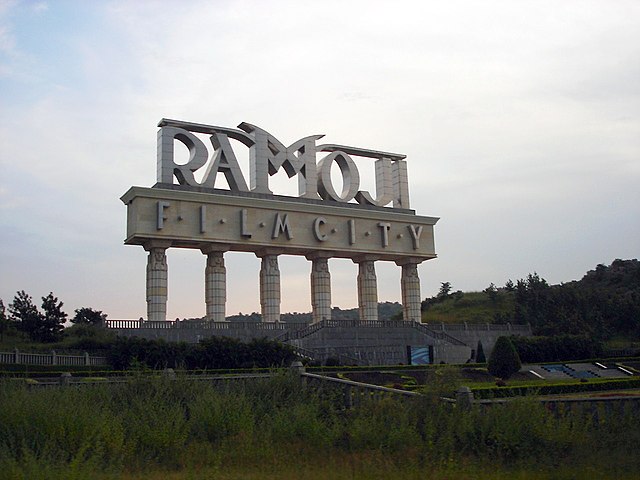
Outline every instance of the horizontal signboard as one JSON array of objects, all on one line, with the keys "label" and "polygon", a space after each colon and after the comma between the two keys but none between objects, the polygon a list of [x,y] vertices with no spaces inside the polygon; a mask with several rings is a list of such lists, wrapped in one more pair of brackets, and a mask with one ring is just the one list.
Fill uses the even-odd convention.
[{"label": "horizontal signboard", "polygon": [[309,202],[299,199],[262,198],[221,193],[207,193],[177,189],[132,187],[121,199],[127,206],[127,237],[124,243],[143,245],[155,240],[166,241],[167,246],[204,249],[212,246],[224,250],[248,251],[257,253],[266,252],[300,255],[321,255],[357,259],[364,256],[373,259],[397,261],[411,257],[417,262],[435,257],[433,228],[438,218],[413,215],[410,211],[385,208],[355,208],[345,205]]}]

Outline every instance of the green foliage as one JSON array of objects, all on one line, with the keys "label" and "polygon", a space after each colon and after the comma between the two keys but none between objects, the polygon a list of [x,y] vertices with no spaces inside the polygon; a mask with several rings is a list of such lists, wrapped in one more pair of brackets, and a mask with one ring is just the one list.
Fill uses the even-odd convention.
[{"label": "green foliage", "polygon": [[97,325],[77,323],[63,330],[64,339],[55,346],[56,350],[61,352],[65,350],[82,351],[97,353],[104,355],[111,347],[116,339],[115,333],[111,330],[103,328]]},{"label": "green foliage", "polygon": [[19,330],[27,333],[33,341],[48,343],[54,342],[61,338],[61,333],[63,329],[63,325],[67,315],[62,309],[63,303],[53,296],[53,293],[49,293],[46,297],[42,297],[42,314],[33,303],[32,298],[25,291],[18,291],[9,307],[9,311],[11,315],[11,319],[16,323]]},{"label": "green foliage", "polygon": [[485,293],[492,303],[496,303],[498,296],[498,291],[496,287],[493,283],[490,283],[490,284],[487,288],[483,290],[483,293]]},{"label": "green foliage", "polygon": [[4,341],[4,335],[8,330],[10,326],[10,322],[8,316],[7,318],[4,302],[0,298],[0,341]]},{"label": "green foliage", "polygon": [[444,298],[448,296],[452,288],[450,282],[442,282],[437,296],[441,298]]},{"label": "green foliage", "polygon": [[50,292],[47,296],[42,298],[43,301],[42,306],[43,313],[42,318],[42,323],[39,332],[39,340],[46,343],[49,342],[53,342],[61,338],[61,333],[64,328],[64,323],[67,317],[66,313],[62,311],[63,303]]},{"label": "green foliage", "polygon": [[422,321],[428,323],[464,323],[495,323],[498,318],[500,323],[505,323],[513,320],[513,316],[515,295],[506,291],[498,290],[495,300],[491,300],[485,292],[455,292],[444,298],[432,297],[422,301]]},{"label": "green foliage", "polygon": [[419,391],[426,396],[436,402],[441,397],[453,397],[456,389],[460,386],[462,379],[460,369],[454,366],[448,365],[443,365],[442,367],[434,370],[434,375],[430,376],[428,380],[423,387],[419,388]]},{"label": "green foliage", "polygon": [[210,337],[202,340],[199,344],[195,345],[182,342],[167,342],[163,340],[149,340],[136,337],[130,338],[118,338],[112,345],[107,355],[108,362],[114,369],[123,370],[130,368],[134,363],[154,369],[172,368],[207,369],[266,368],[276,366],[288,365],[296,358],[291,347],[276,341],[265,339],[254,339],[247,343],[242,342],[237,339],[225,337]]},{"label": "green foliage", "polygon": [[481,341],[479,340],[477,344],[476,363],[486,363],[486,357],[485,355],[483,346]]},{"label": "green foliage", "polygon": [[501,323],[530,324],[534,334],[542,336],[571,335],[584,335],[597,340],[605,340],[616,337],[640,338],[640,262],[636,260],[622,260],[616,259],[610,266],[598,265],[595,270],[589,271],[581,280],[558,285],[549,285],[545,279],[534,273],[514,283],[509,279],[504,288],[498,288],[492,284],[482,292],[454,293],[425,299],[422,303],[422,321],[428,323]]},{"label": "green foliage", "polygon": [[632,377],[628,378],[603,380],[593,380],[585,383],[574,380],[550,384],[535,382],[513,386],[501,387],[497,388],[493,386],[481,387],[475,387],[472,389],[475,395],[479,398],[496,398],[535,395],[543,395],[570,394],[588,392],[596,392],[616,390],[635,389],[640,387],[640,377]]},{"label": "green foliage", "polygon": [[583,335],[560,335],[547,337],[543,336],[531,337],[512,336],[510,338],[519,355],[520,358],[523,363],[533,363],[588,359],[596,358],[600,357],[603,351],[603,346],[601,342]]},{"label": "green foliage", "polygon": [[514,313],[516,321],[530,324],[537,335],[557,335],[561,334],[586,335],[598,339],[606,339],[616,334],[640,336],[640,262],[636,260],[622,260],[616,259],[610,266],[598,265],[595,270],[588,272],[580,281],[551,286],[535,274],[529,275],[527,279],[518,281],[516,292],[516,308]]},{"label": "green foliage", "polygon": [[107,319],[107,315],[101,311],[93,309],[89,307],[82,307],[75,310],[75,314],[70,323],[77,325],[90,325],[97,326],[102,325],[105,320]]},{"label": "green foliage", "polygon": [[17,292],[11,304],[9,304],[10,319],[16,323],[19,330],[29,334],[32,340],[39,341],[39,331],[42,320],[42,316],[33,302],[32,297],[22,290]]},{"label": "green foliage", "polygon": [[35,366],[31,365],[11,364],[5,364],[0,366],[0,377],[5,376],[13,378],[22,377],[30,377],[43,378],[60,377],[61,373],[70,372],[74,377],[95,376],[104,376],[111,375],[115,373],[121,374],[121,372],[115,372],[108,366],[95,366],[77,365],[73,366],[65,365],[41,365]]},{"label": "green foliage", "polygon": [[[333,391],[304,388],[296,375],[284,374],[272,378],[222,385],[178,379],[134,380],[122,384],[75,388],[35,389],[5,381],[0,383],[0,471],[5,478],[66,479],[101,478],[206,478],[278,478],[285,465],[297,473],[289,478],[310,478],[306,471],[345,457],[347,462],[324,478],[392,478],[399,465],[413,473],[405,478],[424,478],[424,468],[444,473],[436,478],[487,478],[481,471],[507,469],[505,476],[494,478],[514,478],[513,472],[531,467],[538,478],[633,478],[640,466],[640,458],[635,454],[640,437],[640,411],[636,408],[568,409],[559,414],[549,411],[533,399],[522,399],[489,408],[457,409],[433,396],[401,400],[392,397],[364,401],[356,408],[345,410]],[[377,458],[381,460],[368,476],[359,474],[358,459]],[[229,474],[237,467],[258,471],[255,476]],[[558,476],[558,465],[572,464],[570,475]],[[145,472],[154,472],[152,477],[140,477]]]},{"label": "green foliage", "polygon": [[515,348],[509,337],[502,336],[497,339],[488,361],[487,368],[490,373],[495,376],[503,379],[507,379],[512,375],[520,370],[521,366],[521,361]]}]

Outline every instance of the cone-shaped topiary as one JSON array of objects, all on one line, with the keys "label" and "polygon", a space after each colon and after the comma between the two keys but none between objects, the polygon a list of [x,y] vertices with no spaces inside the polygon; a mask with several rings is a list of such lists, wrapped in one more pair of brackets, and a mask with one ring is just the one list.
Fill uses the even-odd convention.
[{"label": "cone-shaped topiary", "polygon": [[503,379],[507,379],[512,375],[520,370],[521,366],[521,362],[518,354],[510,339],[505,336],[501,336],[497,340],[491,353],[488,363],[487,368],[490,374]]},{"label": "cone-shaped topiary", "polygon": [[482,342],[479,340],[477,344],[476,363],[486,363],[486,358],[483,347]]}]

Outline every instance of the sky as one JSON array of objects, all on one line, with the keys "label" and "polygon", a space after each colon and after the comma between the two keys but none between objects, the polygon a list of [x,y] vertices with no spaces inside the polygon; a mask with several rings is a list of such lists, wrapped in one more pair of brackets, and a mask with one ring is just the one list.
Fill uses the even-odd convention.
[{"label": "sky", "polygon": [[[244,121],[266,129],[286,145],[307,135],[325,134],[325,142],[407,154],[411,205],[418,215],[441,217],[435,228],[437,258],[420,264],[422,298],[436,294],[442,282],[450,282],[454,290],[476,291],[536,272],[552,284],[579,279],[597,264],[640,257],[640,1],[588,1],[304,1],[40,1],[0,0],[0,298],[8,305],[18,290],[25,290],[38,302],[52,290],[69,314],[84,305],[104,311],[112,319],[146,317],[145,288],[146,253],[141,247],[124,245],[127,210],[119,199],[132,185],[150,187],[155,183],[157,122],[162,118],[233,127]],[[204,316],[204,256],[197,250],[170,249],[168,318]],[[258,258],[249,253],[228,253],[226,259],[228,286],[227,314],[259,312]],[[310,312],[309,262],[300,256],[281,257],[282,312]],[[356,265],[342,258],[330,260],[334,307],[357,307]],[[379,301],[400,301],[400,268],[388,262],[376,263]],[[293,194],[296,182],[273,177],[273,193]],[[363,190],[374,181],[363,166]]]}]

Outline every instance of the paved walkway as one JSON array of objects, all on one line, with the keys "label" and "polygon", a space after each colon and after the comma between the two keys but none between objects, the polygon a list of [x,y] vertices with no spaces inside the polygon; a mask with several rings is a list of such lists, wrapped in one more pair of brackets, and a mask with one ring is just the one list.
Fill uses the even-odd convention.
[{"label": "paved walkway", "polygon": [[523,365],[521,372],[530,372],[546,380],[580,379],[599,378],[627,378],[632,375],[613,365],[607,366],[602,364],[590,363],[558,363],[554,364],[535,364]]}]

